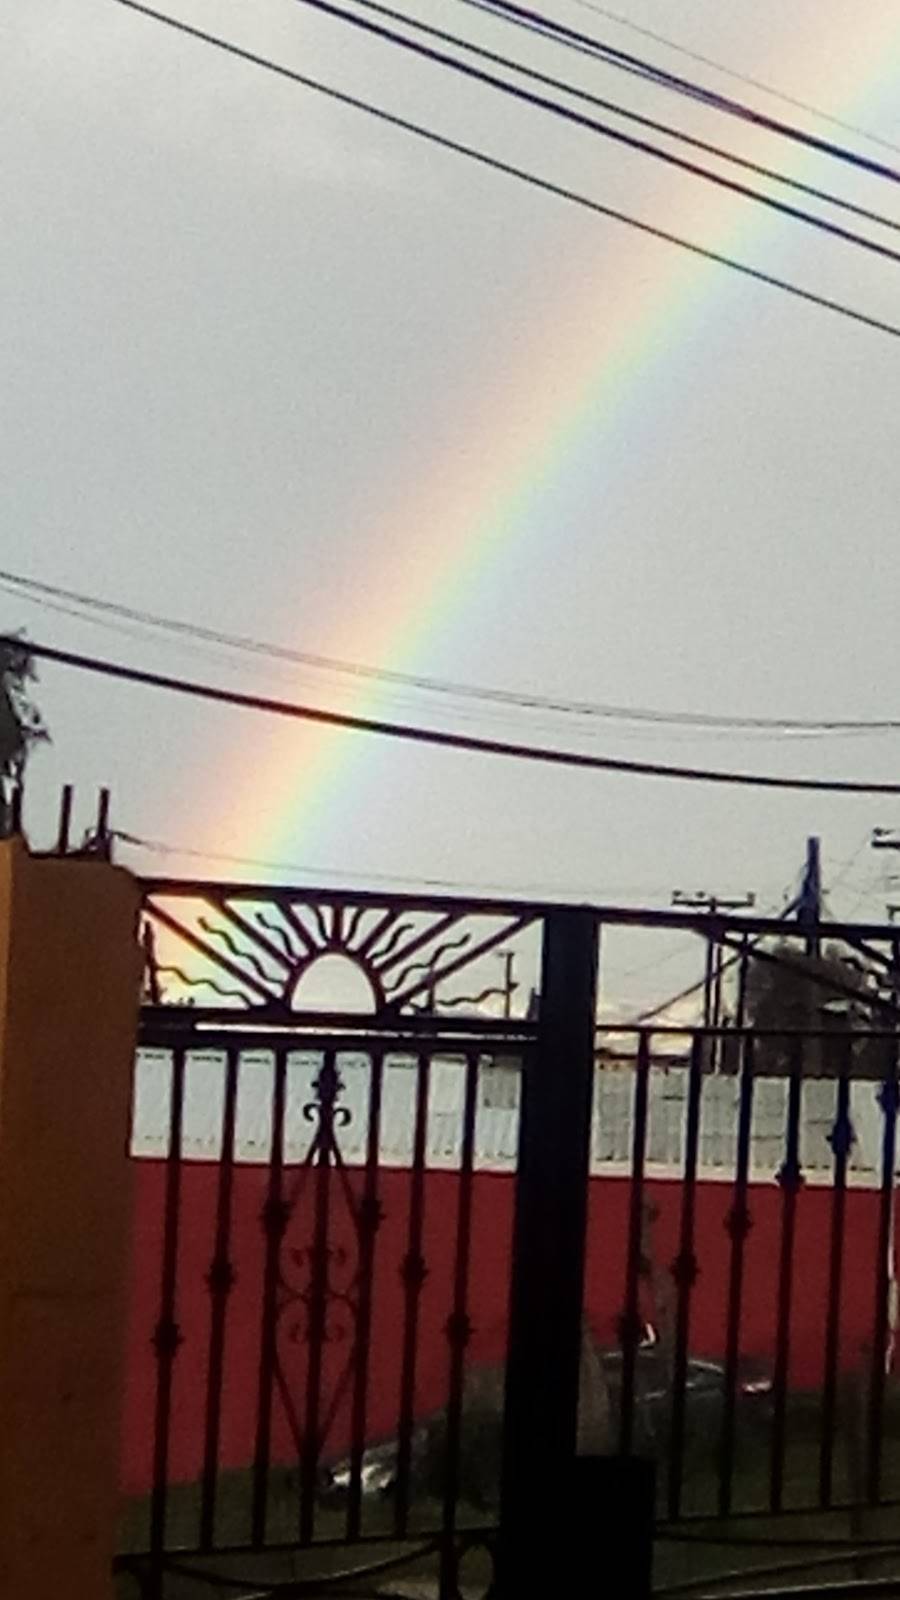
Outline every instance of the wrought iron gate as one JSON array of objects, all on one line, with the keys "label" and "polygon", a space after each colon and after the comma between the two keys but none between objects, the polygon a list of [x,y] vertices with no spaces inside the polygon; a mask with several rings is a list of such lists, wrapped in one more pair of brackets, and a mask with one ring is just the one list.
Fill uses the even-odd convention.
[{"label": "wrought iron gate", "polygon": [[[727,1519],[730,1539],[752,1543],[753,1519],[888,1506],[900,1497],[892,1376],[897,1079],[894,943],[891,929],[836,926],[816,931],[775,920],[343,894],[257,886],[155,882],[145,885],[146,992],[136,1096],[136,1149],[154,1123],[157,1161],[148,1163],[140,1269],[152,1315],[153,1384],[133,1384],[146,1429],[133,1454],[133,1524],[119,1566],[148,1598],[214,1591],[273,1596],[396,1584],[407,1567],[444,1599],[494,1584],[511,1597],[552,1581],[585,1530],[571,1527],[575,1449],[656,1457],[661,1540],[712,1539]],[[734,1013],[705,1027],[595,1025],[599,936],[625,925],[690,930],[735,961]],[[753,964],[784,961],[772,940],[810,946],[821,933],[866,956],[868,979],[824,1025],[751,1027],[743,1013]],[[755,1282],[769,1285],[770,1363],[753,1372],[744,1363]],[[815,1379],[798,1378],[798,1328],[810,1295],[821,1308],[821,1347]],[[626,1085],[627,1156],[610,1156],[607,1083]],[[850,1482],[840,1431],[846,1389],[859,1395],[856,1474]],[[871,1561],[892,1544],[851,1529],[828,1556]],[[711,1119],[722,1114],[734,1137],[718,1168],[707,1159]],[[677,1103],[676,1131],[659,1160],[664,1083]],[[647,1242],[654,1205],[673,1248],[661,1263]],[[864,1276],[869,1304],[859,1316],[848,1304],[848,1280]],[[591,1538],[609,1552],[615,1537],[599,1504]],[[598,1373],[604,1416],[586,1416],[591,1371]],[[721,1311],[721,1348],[709,1355],[711,1296]],[[698,1432],[714,1442],[699,1477],[692,1454]],[[777,1100],[774,1132],[759,1134],[760,1104]],[[617,1306],[609,1340],[596,1330],[610,1296]],[[756,1466],[752,1484],[737,1469],[751,1440]],[[812,1133],[803,1117],[814,1098],[825,1109]],[[713,1574],[668,1591],[705,1593]],[[511,946],[526,978],[512,989]],[[822,1252],[811,1282],[811,1236]]]}]

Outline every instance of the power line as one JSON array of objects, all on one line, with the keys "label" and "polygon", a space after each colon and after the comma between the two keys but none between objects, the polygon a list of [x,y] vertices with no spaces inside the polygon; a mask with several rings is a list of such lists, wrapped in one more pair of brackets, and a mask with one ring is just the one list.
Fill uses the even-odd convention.
[{"label": "power line", "polygon": [[[621,984],[652,971],[656,971],[676,960],[684,960],[688,957],[692,959],[696,950],[678,946],[663,956],[654,955],[653,957],[623,971],[613,969],[616,982]],[[605,957],[605,968],[609,968],[609,958]]]},{"label": "power line", "polygon": [[900,252],[883,243],[761,191],[655,144],[504,79],[451,55],[345,9],[331,0],[296,0],[296,2],[362,31],[391,45],[537,109],[548,113],[568,123],[663,163],[796,222],[887,260],[900,264]]},{"label": "power line", "polygon": [[484,152],[479,148],[457,140],[285,66],[133,0],[116,0],[117,4],[297,84],[338,103],[360,111],[428,143],[451,152],[589,212],[617,222],[796,298],[893,338],[900,338],[900,326],[797,284],[626,213]]},{"label": "power line", "polygon": [[778,170],[746,158],[719,145],[597,95],[565,80],[535,69],[504,55],[375,0],[353,0],[356,5],[411,28],[424,35],[442,41],[477,57],[649,129],[777,183],[889,229],[900,231],[900,222],[845,198],[804,182]]},{"label": "power line", "polygon": [[651,28],[637,23],[619,12],[611,10],[591,0],[573,0],[574,4],[605,18],[638,35],[648,38],[685,58],[710,68],[736,81],[753,88],[770,97],[813,116],[825,123],[862,138],[873,144],[900,154],[900,146],[867,128],[840,118],[812,103],[778,89],[762,80],[734,69],[716,59],[690,48]]},{"label": "power line", "polygon": [[[624,707],[621,719],[604,713],[601,707],[593,711],[589,702],[582,709],[577,701],[568,706],[562,700],[547,710],[540,697],[475,687],[456,689],[428,679],[415,680],[413,675],[393,674],[387,669],[357,667],[353,664],[334,662],[327,669],[336,674],[348,672],[389,688],[392,677],[408,678],[413,685],[392,696],[392,704],[420,706],[414,691],[426,692],[431,689],[454,696],[453,713],[456,719],[482,724],[486,716],[490,725],[511,726],[510,712],[519,709],[538,713],[529,719],[530,732],[540,727],[558,734],[558,725],[552,718],[567,715],[618,722],[618,737],[646,743],[695,744],[702,737],[720,740],[731,738],[735,730],[716,728],[674,731],[667,726],[664,713],[656,722],[632,721]],[[61,615],[101,628],[133,642],[147,642],[147,634],[141,631],[142,624],[130,623],[51,600],[34,598],[0,582],[0,591],[57,615]],[[190,627],[173,624],[183,652],[207,660],[218,643],[222,650],[236,646],[232,635],[215,641],[193,640]],[[279,662],[282,656],[295,665],[308,666],[301,653],[258,645],[257,653]],[[800,730],[755,730],[755,736],[768,742],[795,732],[806,741],[812,736]],[[853,730],[853,737],[865,736],[866,730]]]},{"label": "power line", "polygon": [[[360,871],[360,878],[367,882],[414,886],[468,893],[512,895],[603,897],[612,894],[659,894],[661,886],[649,889],[645,885],[619,886],[607,885],[597,890],[568,883],[529,882],[501,883],[427,876],[418,874],[394,874],[367,870]],[[324,868],[294,861],[264,859],[232,853],[205,849],[142,836],[120,829],[111,829],[112,837],[129,847],[169,857],[181,857],[225,864],[245,866],[268,872],[299,873],[316,878],[340,878],[342,885],[347,880],[347,868]]]},{"label": "power line", "polygon": [[[665,1000],[629,1019],[616,1027],[627,1028],[638,1027],[660,1016],[682,1001],[692,997],[703,990],[706,982],[706,978],[701,978]],[[741,959],[740,955],[733,955],[722,962],[721,970],[723,974],[732,967]]]},{"label": "power line", "polygon": [[[900,795],[900,782],[808,778],[680,766],[595,755],[569,749],[533,746],[357,715],[250,694],[199,681],[176,677],[29,641],[26,648],[32,657],[117,680],[173,692],[209,702],[434,747],[583,770],[606,771],[636,776],[663,778],[690,782],[800,792]],[[23,642],[8,635],[0,635],[0,646]]]},{"label": "power line", "polygon": [[[671,964],[675,960],[684,960],[694,955],[695,951],[680,946],[671,950],[665,955],[661,957],[657,955],[623,971],[614,971],[615,980],[619,984]],[[784,892],[781,901],[764,909],[764,914],[783,917],[787,914],[785,906],[790,894],[790,886]],[[703,987],[705,979],[693,984],[690,990],[663,1003],[662,1010],[675,1003],[675,999],[687,997],[688,993],[696,992]],[[607,957],[606,966],[610,965]]]},{"label": "power line", "polygon": [[870,843],[870,833],[867,831],[848,857],[837,865],[836,874],[829,886],[829,893],[834,893],[845,884],[854,867]]},{"label": "power line", "polygon": [[[680,991],[619,1025],[625,1028],[638,1027],[660,1016],[677,1004],[699,993],[708,986],[709,978],[705,975]],[[759,936],[719,962],[719,979],[736,965],[758,951],[764,936]],[[785,904],[779,913],[777,921],[785,921],[798,907],[799,902],[796,896]]]},{"label": "power line", "polygon": [[[702,978],[689,986],[623,1023],[614,1025],[610,1032],[639,1027],[663,1014],[677,1004],[700,992],[705,987],[706,979]],[[763,941],[762,936],[753,940],[743,949],[738,949],[722,962],[720,970],[723,974],[744,959],[755,954],[771,964],[785,966],[786,964],[776,951],[763,951],[760,947]],[[782,918],[786,919],[793,907],[787,906],[782,914]],[[824,982],[813,974],[809,974],[813,982]],[[872,1001],[880,1005],[884,1003]]]},{"label": "power line", "polygon": [[194,640],[292,664],[455,698],[482,701],[508,708],[543,711],[609,721],[734,733],[770,732],[781,734],[868,734],[900,731],[900,718],[858,719],[804,719],[788,716],[742,716],[620,705],[541,695],[378,667],[292,648],[163,615],[0,569],[0,590],[21,599],[22,595],[65,615],[84,620],[83,612],[94,612]]},{"label": "power line", "polygon": [[894,183],[900,183],[900,170],[760,112],[745,104],[657,66],[653,63],[565,25],[541,13],[506,0],[458,0],[463,4],[560,43],[659,86],[684,95],[709,107],[739,118],[763,129]]},{"label": "power line", "polygon": [[[625,1028],[637,1027],[660,1016],[682,1001],[692,997],[705,989],[708,979],[704,976],[665,1000],[644,1011],[618,1026]],[[748,945],[746,949],[738,951],[722,960],[719,971],[722,976],[748,955],[752,953],[760,941],[756,940]],[[781,914],[786,917],[787,911]]]}]

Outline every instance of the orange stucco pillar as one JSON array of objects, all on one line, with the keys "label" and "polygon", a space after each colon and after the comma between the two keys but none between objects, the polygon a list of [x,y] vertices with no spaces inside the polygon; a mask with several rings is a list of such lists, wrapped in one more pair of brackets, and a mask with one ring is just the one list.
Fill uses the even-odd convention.
[{"label": "orange stucco pillar", "polygon": [[103,862],[31,857],[20,840],[0,843],[0,1595],[5,1600],[109,1600],[116,1514],[120,1384],[129,1226],[127,1139],[139,992],[140,958],[136,940],[137,889],[126,873]]}]

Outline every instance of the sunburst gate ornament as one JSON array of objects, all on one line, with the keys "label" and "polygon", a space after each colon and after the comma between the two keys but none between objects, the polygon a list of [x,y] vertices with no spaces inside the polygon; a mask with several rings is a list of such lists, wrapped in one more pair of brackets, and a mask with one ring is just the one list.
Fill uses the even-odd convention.
[{"label": "sunburst gate ornament", "polygon": [[[457,904],[451,908],[415,900],[392,904],[362,896],[346,899],[334,894],[242,886],[151,883],[144,905],[144,946],[147,953],[147,999],[153,1003],[183,1001],[244,1007],[274,1017],[340,1008],[378,1014],[467,1006],[476,1011],[494,998],[503,998],[508,1016],[515,989],[508,943],[540,920],[533,909]],[[439,995],[440,986],[497,952],[505,958],[506,983],[490,982],[475,993]]]}]

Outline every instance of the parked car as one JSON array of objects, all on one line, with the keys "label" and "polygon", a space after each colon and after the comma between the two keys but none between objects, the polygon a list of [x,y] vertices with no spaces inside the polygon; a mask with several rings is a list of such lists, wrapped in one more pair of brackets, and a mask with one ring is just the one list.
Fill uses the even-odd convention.
[{"label": "parked car", "polygon": [[[391,1496],[396,1489],[398,1468],[398,1442],[394,1439],[370,1445],[364,1452],[361,1470],[361,1488],[364,1496]],[[348,1458],[326,1469],[323,1475],[323,1493],[327,1498],[340,1499],[349,1493],[352,1475],[352,1461]],[[420,1483],[428,1454],[430,1433],[438,1418],[414,1430],[411,1441],[410,1464],[410,1478],[413,1483]]]},{"label": "parked car", "polygon": [[[647,1343],[638,1350],[635,1367],[634,1451],[638,1454],[664,1455],[667,1447],[672,1414],[672,1384],[667,1359],[657,1344]],[[716,1361],[693,1357],[688,1360],[685,1381],[685,1433],[688,1443],[697,1436],[714,1449],[725,1397],[725,1368]],[[743,1362],[739,1372],[735,1392],[739,1423],[766,1425],[771,1414],[772,1378],[767,1370],[753,1363]],[[609,1398],[611,1443],[614,1448],[620,1419],[623,1357],[620,1350],[602,1352],[600,1357]]]},{"label": "parked car", "polygon": [[[465,1407],[461,1447],[460,1474],[461,1497],[486,1510],[496,1504],[502,1444],[502,1413],[496,1404],[489,1406],[483,1402]],[[646,1341],[636,1352],[633,1452],[664,1458],[667,1449],[672,1407],[672,1389],[665,1358],[657,1342]],[[724,1397],[725,1371],[719,1362],[693,1357],[688,1360],[685,1387],[685,1448],[715,1450]],[[446,1434],[446,1416],[442,1411],[420,1424],[411,1436],[410,1483],[413,1497],[440,1495]],[[771,1413],[772,1380],[767,1371],[749,1363],[741,1366],[736,1391],[739,1425],[766,1425]],[[391,1497],[396,1490],[398,1446],[395,1438],[371,1444],[362,1455],[361,1493],[368,1497]],[[623,1360],[620,1349],[598,1352],[607,1396],[607,1449],[616,1449],[620,1414]],[[327,1499],[341,1501],[349,1492],[353,1472],[349,1457],[324,1470],[321,1493]],[[491,1386],[496,1393],[502,1392],[502,1382]]]}]

